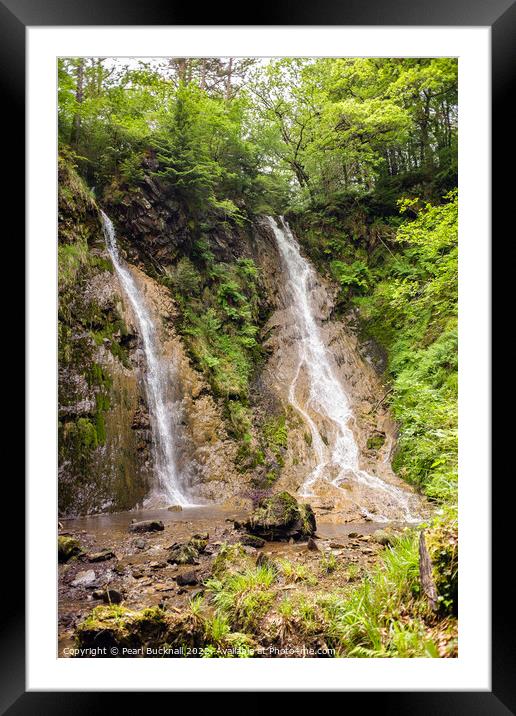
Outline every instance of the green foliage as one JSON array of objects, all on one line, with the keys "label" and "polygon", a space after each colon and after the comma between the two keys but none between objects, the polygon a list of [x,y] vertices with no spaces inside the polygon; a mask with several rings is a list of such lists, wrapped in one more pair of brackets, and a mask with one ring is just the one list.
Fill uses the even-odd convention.
[{"label": "green foliage", "polygon": [[[357,300],[367,329],[388,351],[388,367],[393,380],[392,409],[401,426],[394,466],[402,477],[422,487],[431,499],[448,501],[455,500],[457,473],[457,193],[448,195],[446,203],[437,206],[425,205],[418,211],[416,218],[401,225],[395,237],[401,250],[388,258],[376,272],[376,284],[371,294]],[[404,211],[417,205],[415,200],[401,204]]]},{"label": "green foliage", "polygon": [[[328,596],[322,598],[321,604],[328,622],[328,636],[341,656],[358,657],[373,657],[392,656],[397,657],[438,656],[437,647],[425,633],[426,628],[423,619],[426,608],[424,602],[418,601],[419,589],[418,535],[409,535],[398,542],[396,549],[386,551],[383,562],[366,580],[350,592],[345,599]],[[406,614],[410,604],[412,617],[401,619],[402,613]]]},{"label": "green foliage", "polygon": [[441,514],[437,516],[427,534],[427,545],[433,566],[433,575],[437,590],[441,614],[452,614],[457,616],[458,610],[458,522],[456,512],[443,510]]},{"label": "green foliage", "polygon": [[338,562],[336,557],[333,553],[328,551],[323,554],[321,558],[321,568],[323,572],[330,573],[334,572],[338,566]]},{"label": "green foliage", "polygon": [[165,281],[172,290],[180,294],[198,296],[199,294],[202,282],[202,277],[192,262],[187,256],[183,256],[173,268],[168,270]]},{"label": "green foliage", "polygon": [[170,63],[140,61],[137,69],[118,62],[108,68],[101,58],[63,58],[58,61],[59,138],[62,144],[71,146],[79,158],[79,170],[94,186],[106,186],[114,177],[130,185],[144,180],[142,166],[151,157],[154,171],[166,190],[180,199],[192,214],[210,211],[222,221],[243,222],[247,213],[280,213],[287,205],[308,206],[320,201],[337,201],[344,193],[358,198],[376,190],[401,194],[403,182],[411,181],[441,192],[455,185],[457,169],[457,61],[452,58],[368,58],[322,59],[282,58],[257,65],[247,57],[239,61],[246,80],[223,95],[220,89],[233,79],[217,58],[184,61],[192,68],[195,62],[218,67],[213,83],[207,83],[203,72],[177,70],[174,82],[170,80]]},{"label": "green foliage", "polygon": [[355,261],[351,264],[347,264],[341,261],[335,260],[330,263],[330,270],[333,276],[341,286],[341,297],[345,299],[349,298],[353,294],[357,294],[366,292],[369,286],[370,280],[369,270],[367,264],[360,260]]},{"label": "green foliage", "polygon": [[234,264],[216,263],[201,272],[195,268],[190,259],[182,258],[166,280],[174,287],[176,297],[182,309],[183,318],[181,329],[193,358],[207,376],[216,395],[227,399],[231,421],[237,433],[243,436],[247,429],[242,426],[238,410],[232,402],[247,398],[249,384],[256,362],[260,356],[260,351],[256,338],[259,317],[258,272],[251,259],[243,259]]}]

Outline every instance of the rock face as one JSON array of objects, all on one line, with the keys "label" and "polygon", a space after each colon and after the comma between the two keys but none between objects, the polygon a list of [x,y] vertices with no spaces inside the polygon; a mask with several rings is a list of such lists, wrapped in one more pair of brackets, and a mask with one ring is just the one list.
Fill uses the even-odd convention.
[{"label": "rock face", "polygon": [[[283,465],[274,489],[290,491],[293,495],[321,462],[314,447],[312,429],[304,414],[292,406],[292,390],[294,385],[296,402],[315,426],[324,446],[334,446],[339,437],[336,425],[311,399],[312,389],[310,374],[299,360],[299,330],[296,312],[298,308],[293,302],[285,276],[285,267],[273,234],[267,224],[257,223],[252,257],[260,269],[273,310],[262,330],[262,347],[269,356],[259,375],[260,391],[271,395],[285,407],[288,450],[284,454]],[[390,456],[396,441],[396,426],[384,401],[385,392],[370,355],[365,353],[359,337],[359,328],[355,314],[351,311],[337,319],[335,312],[337,289],[319,273],[314,272],[310,285],[310,306],[321,340],[327,347],[332,372],[339,381],[349,401],[353,419],[348,422],[360,454],[360,468],[394,486],[402,489],[413,499],[411,488],[394,474],[390,464]],[[315,483],[311,485],[313,508],[333,512],[338,520],[363,518],[359,510],[364,507],[366,515],[383,514],[394,520],[404,518],[403,507],[382,492],[358,481],[352,473],[347,474],[329,459]]]},{"label": "rock face", "polygon": [[[143,505],[153,488],[152,434],[143,379],[146,367],[135,318],[120,286],[105,245],[99,207],[69,162],[60,157],[59,169],[59,514],[65,516],[111,511],[124,511]],[[109,194],[105,198],[107,209],[117,224],[121,252],[127,259],[135,279],[146,296],[162,345],[163,360],[171,367],[171,390],[181,417],[176,427],[178,468],[194,495],[208,500],[225,499],[236,492],[243,482],[235,467],[237,446],[227,433],[222,404],[214,398],[203,375],[193,367],[184,345],[175,328],[177,310],[168,288],[149,276],[142,255],[155,262],[176,260],[191,239],[188,220],[178,207],[169,206],[158,186],[150,179],[140,190],[109,206]],[[224,252],[228,253],[232,237],[228,230]]]},{"label": "rock face", "polygon": [[298,503],[296,499],[287,492],[281,492],[261,500],[249,519],[244,525],[245,529],[252,534],[267,540],[306,540],[315,533],[316,527],[315,515],[310,505]]},{"label": "rock face", "polygon": [[59,395],[59,514],[65,516],[104,511],[129,509],[139,504],[147,493],[152,467],[149,461],[150,432],[145,420],[146,410],[137,339],[106,249],[98,208],[93,198],[68,162],[60,157],[59,166],[58,241],[59,259]]}]

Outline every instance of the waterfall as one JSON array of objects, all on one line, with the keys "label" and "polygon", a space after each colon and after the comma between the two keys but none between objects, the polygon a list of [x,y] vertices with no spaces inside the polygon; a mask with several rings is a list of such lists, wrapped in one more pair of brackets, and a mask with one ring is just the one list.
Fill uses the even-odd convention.
[{"label": "waterfall", "polygon": [[[316,285],[316,274],[306,259],[301,255],[299,246],[286,221],[281,218],[281,226],[271,217],[266,219],[274,234],[278,248],[286,270],[286,289],[297,331],[297,368],[289,388],[289,402],[302,417],[310,429],[313,450],[318,463],[298,490],[302,497],[314,497],[313,489],[317,481],[326,480],[338,489],[346,481],[352,480],[377,494],[379,507],[393,506],[407,521],[418,521],[410,512],[409,493],[359,468],[359,449],[349,423],[353,416],[348,398],[332,367],[329,353],[322,339],[311,303],[311,291]],[[331,423],[333,427],[330,440],[323,440],[315,421],[310,412]],[[298,397],[300,376],[304,372],[310,393],[303,406]],[[375,514],[374,520],[388,521],[384,515]],[[369,516],[367,510],[362,509]]]},{"label": "waterfall", "polygon": [[176,462],[175,443],[172,427],[174,423],[174,405],[167,399],[168,377],[168,370],[160,356],[158,348],[159,344],[152,318],[145,304],[144,298],[131,272],[119,254],[114,227],[108,216],[101,211],[104,232],[107,248],[124,292],[133,310],[143,345],[146,360],[145,383],[152,433],[155,471],[157,480],[156,493],[170,502],[184,506],[190,504],[182,486]]}]

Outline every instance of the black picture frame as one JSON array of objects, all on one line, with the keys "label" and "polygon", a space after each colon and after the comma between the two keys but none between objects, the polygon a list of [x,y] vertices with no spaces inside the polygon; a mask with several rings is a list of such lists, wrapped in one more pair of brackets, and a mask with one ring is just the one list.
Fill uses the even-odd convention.
[{"label": "black picture frame", "polygon": [[[253,17],[242,17],[242,6],[224,5],[224,18],[219,5],[204,5],[202,11],[186,3],[128,0],[121,3],[116,0],[0,0],[0,75],[3,115],[9,122],[2,148],[4,174],[9,180],[4,192],[4,204],[19,217],[24,216],[24,181],[25,31],[27,26],[136,25],[279,25],[490,26],[492,33],[492,157],[500,170],[510,162],[513,117],[509,108],[509,88],[515,64],[516,26],[516,6],[513,0],[321,0],[316,3],[300,0],[294,5],[285,0],[253,5]],[[492,691],[347,693],[345,707],[349,710],[351,698],[358,696],[362,706],[379,708],[383,714],[487,714],[494,716],[516,712],[515,647],[511,637],[513,618],[512,591],[507,585],[505,549],[511,524],[504,516],[504,470],[500,470],[501,478],[492,482],[493,505],[492,568],[494,590],[492,607]],[[5,549],[3,569],[8,577],[5,583],[9,606],[1,612],[0,651],[0,714],[61,714],[111,711],[120,707],[120,694],[109,692],[25,692],[25,614],[21,586],[24,582],[20,527],[17,526],[16,549]],[[502,171],[493,173],[492,207],[493,236],[500,234],[504,214],[513,203],[513,182],[507,181]],[[16,516],[20,516],[24,498],[23,479],[14,480],[14,469],[5,472],[10,505],[17,505]],[[136,711],[150,695],[131,693],[131,711]],[[22,222],[18,221],[12,244],[22,248]],[[493,260],[497,280],[503,276],[503,267]],[[493,448],[504,444],[499,430]],[[199,13],[204,21],[198,24]]]}]

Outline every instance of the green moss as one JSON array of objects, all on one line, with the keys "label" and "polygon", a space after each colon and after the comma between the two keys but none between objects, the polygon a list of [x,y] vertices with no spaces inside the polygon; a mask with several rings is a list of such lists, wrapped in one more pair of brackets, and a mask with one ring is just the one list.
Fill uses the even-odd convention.
[{"label": "green moss", "polygon": [[367,448],[370,450],[378,450],[384,445],[385,441],[385,435],[378,434],[371,437],[367,439]]},{"label": "green moss", "polygon": [[246,553],[241,543],[234,544],[223,544],[215,558],[213,564],[212,572],[214,576],[219,577],[227,573],[233,573],[244,570],[252,564],[250,557]]},{"label": "green moss", "polygon": [[169,624],[165,612],[158,607],[152,607],[139,611],[131,610],[120,605],[97,606],[77,628],[75,635],[76,643],[79,648],[109,647],[126,648],[138,648],[150,643],[154,645],[165,639],[169,628]]},{"label": "green moss", "polygon": [[288,432],[286,424],[286,418],[285,414],[281,414],[281,415],[269,418],[263,425],[263,433],[269,447],[274,453],[278,460],[282,460],[282,450],[287,449],[288,436]]},{"label": "green moss", "polygon": [[59,535],[58,540],[58,561],[62,563],[66,562],[72,558],[81,554],[82,550],[79,541],[72,537]]}]

